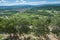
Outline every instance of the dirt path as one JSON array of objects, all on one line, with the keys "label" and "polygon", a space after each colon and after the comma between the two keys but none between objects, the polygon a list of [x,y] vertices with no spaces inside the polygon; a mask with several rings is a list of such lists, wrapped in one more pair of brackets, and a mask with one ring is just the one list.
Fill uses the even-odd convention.
[{"label": "dirt path", "polygon": [[54,37],[54,34],[49,34],[48,37],[52,40],[58,40],[58,39]]}]

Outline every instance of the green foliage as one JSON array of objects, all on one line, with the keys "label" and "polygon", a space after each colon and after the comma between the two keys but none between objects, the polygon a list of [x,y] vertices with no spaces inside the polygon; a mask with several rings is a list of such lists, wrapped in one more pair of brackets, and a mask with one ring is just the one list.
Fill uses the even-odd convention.
[{"label": "green foliage", "polygon": [[[49,26],[52,25],[53,29],[52,27],[52,33],[57,34],[55,35],[59,34],[60,36],[60,29],[59,31],[60,27],[60,17],[56,15],[59,15],[57,14],[53,11],[53,12],[49,10],[39,10],[37,14],[31,13],[33,14],[27,13],[19,13],[9,16],[1,16],[0,19],[0,32],[9,33],[9,34],[12,33],[19,33],[20,34],[27,33],[25,34],[33,32],[35,35],[42,35],[49,34],[50,31]],[[54,26],[55,27],[53,27],[53,26]]]},{"label": "green foliage", "polygon": [[49,32],[48,26],[47,19],[46,17],[41,17],[41,18],[33,20],[33,24],[31,25],[33,25],[33,29],[32,29],[36,35],[42,35],[50,33]]},{"label": "green foliage", "polygon": [[53,28],[52,32],[57,35],[59,36],[60,34],[60,17],[56,17],[58,16],[54,17],[53,18],[51,25],[52,23],[54,27]]}]

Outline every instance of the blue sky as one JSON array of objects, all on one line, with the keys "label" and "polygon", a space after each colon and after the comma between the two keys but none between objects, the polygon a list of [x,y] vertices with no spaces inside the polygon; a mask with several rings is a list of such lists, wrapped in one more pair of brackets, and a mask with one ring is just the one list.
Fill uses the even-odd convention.
[{"label": "blue sky", "polygon": [[36,5],[49,4],[60,4],[60,0],[0,0],[0,6],[5,6],[18,5]]}]

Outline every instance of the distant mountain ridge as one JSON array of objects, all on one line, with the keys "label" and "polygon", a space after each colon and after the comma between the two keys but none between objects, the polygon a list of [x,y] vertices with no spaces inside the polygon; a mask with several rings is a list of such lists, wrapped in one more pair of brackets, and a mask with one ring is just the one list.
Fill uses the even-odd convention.
[{"label": "distant mountain ridge", "polygon": [[31,8],[45,8],[49,7],[50,9],[50,7],[57,8],[55,7],[60,7],[60,4],[45,4],[43,5],[20,5],[8,6],[0,6],[0,10],[18,10]]}]

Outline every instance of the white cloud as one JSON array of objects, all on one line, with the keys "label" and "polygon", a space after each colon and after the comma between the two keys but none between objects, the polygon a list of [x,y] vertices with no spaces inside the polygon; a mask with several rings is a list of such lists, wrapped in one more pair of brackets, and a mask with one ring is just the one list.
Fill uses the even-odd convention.
[{"label": "white cloud", "polygon": [[16,3],[25,3],[27,1],[21,0],[16,0]]},{"label": "white cloud", "polygon": [[24,0],[16,0],[16,2],[9,3],[9,1],[3,0],[0,1],[0,6],[6,6],[17,5],[23,5],[21,4],[27,5],[25,4],[30,5],[36,5],[47,4],[60,4],[60,1],[57,1],[49,2],[45,0],[45,1],[33,2],[28,2]]},{"label": "white cloud", "polygon": [[7,2],[4,0],[0,0],[0,2]]},{"label": "white cloud", "polygon": [[55,1],[53,2],[49,2],[45,4],[60,4],[60,1]]}]

